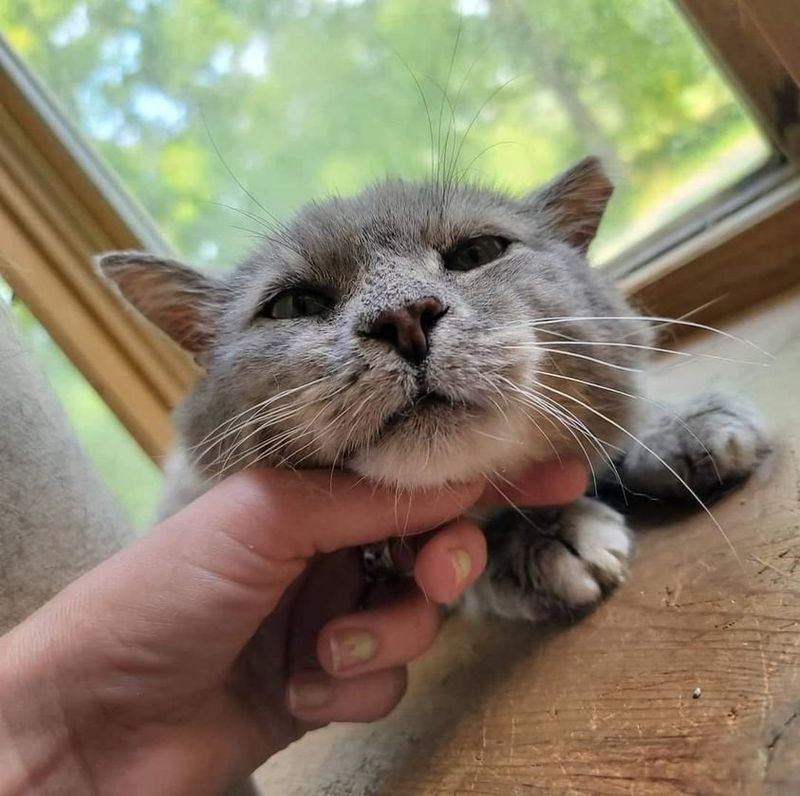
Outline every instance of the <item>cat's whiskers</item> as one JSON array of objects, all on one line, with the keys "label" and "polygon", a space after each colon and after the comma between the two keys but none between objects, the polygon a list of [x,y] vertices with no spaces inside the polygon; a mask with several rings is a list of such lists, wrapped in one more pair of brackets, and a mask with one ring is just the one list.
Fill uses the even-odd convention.
[{"label": "cat's whiskers", "polygon": [[[526,418],[532,423],[549,445],[557,460],[561,461],[560,454],[552,440],[544,431],[539,423],[523,408],[519,409]],[[485,384],[498,393],[500,399],[510,403],[509,397],[505,394],[495,382],[485,374],[476,374],[478,381]],[[555,429],[556,427],[552,419],[548,417],[547,419]],[[502,373],[495,373],[494,376],[498,377],[502,377]],[[519,401],[515,401],[520,406],[522,406]]]},{"label": "cat's whiskers", "polygon": [[235,458],[228,457],[221,468],[215,472],[218,479],[225,475],[238,469],[245,469],[239,466],[246,462],[246,467],[253,466],[274,453],[298,436],[298,428],[291,427],[280,434],[269,438],[260,443],[240,452]]},{"label": "cat's whiskers", "polygon": [[[573,438],[585,457],[590,471],[593,483],[597,487],[597,478],[591,458],[584,445],[573,429],[573,423],[565,419],[559,411],[545,402],[541,396],[533,395],[529,391],[523,390],[509,381],[509,385],[513,392],[517,394],[515,400],[523,405],[538,411],[544,416],[557,420],[560,426],[570,434]],[[590,431],[575,427],[591,442],[593,442]]]},{"label": "cat's whiskers", "polygon": [[550,343],[546,345],[537,343],[526,343],[507,346],[510,350],[537,350],[544,353],[556,354],[566,357],[570,357],[587,361],[616,370],[638,374],[645,373],[645,369],[621,365],[617,363],[613,363],[599,358],[573,351],[566,351],[550,347]]},{"label": "cat's whiskers", "polygon": [[[338,425],[347,423],[349,428],[333,459],[331,466],[331,480],[338,461],[344,451],[348,449],[352,435],[358,430],[358,425],[354,422],[365,408],[374,401],[374,396],[370,393],[366,393],[355,408],[344,406],[325,427],[315,432],[317,438],[322,437],[330,432]],[[293,462],[293,466],[297,467],[304,461],[318,453],[324,447],[324,443],[320,443],[316,448],[298,460]],[[315,441],[311,441],[298,450],[293,451],[291,456],[295,457]],[[276,466],[284,466],[289,461],[290,457],[286,457]],[[302,433],[308,433],[306,425]],[[312,422],[316,421],[315,417]]]},{"label": "cat's whiskers", "polygon": [[279,413],[273,416],[260,416],[252,420],[248,421],[247,425],[257,422],[258,426],[229,449],[228,454],[229,458],[235,450],[246,444],[246,442],[254,436],[263,433],[268,426],[275,423],[296,415],[309,406],[322,402],[323,405],[320,414],[326,407],[326,402],[339,393],[346,389],[347,385],[345,384],[340,386],[332,392],[325,393],[318,395],[295,407],[283,414]]},{"label": "cat's whiskers", "polygon": [[283,225],[279,222],[271,221],[253,212],[244,210],[238,207],[215,201],[211,203],[217,206],[237,213],[259,224],[263,228],[260,230],[251,230],[247,228],[238,227],[234,226],[235,229],[242,229],[261,239],[265,239],[271,242],[284,247],[297,254],[302,255],[294,241],[290,238]]},{"label": "cat's whiskers", "polygon": [[707,359],[746,365],[769,367],[770,363],[760,362],[729,357],[702,352],[692,352],[669,348],[614,341],[588,340],[574,340],[538,342],[534,341],[512,344],[505,347],[512,349],[540,348],[545,345],[551,348],[556,347],[561,348],[571,346],[597,346],[640,350],[692,359]]},{"label": "cat's whiskers", "polygon": [[284,421],[301,413],[309,406],[323,401],[322,412],[326,406],[325,402],[331,397],[345,389],[346,385],[342,385],[333,391],[318,395],[300,404],[287,407],[277,407],[242,424],[226,436],[232,436],[245,426],[257,422],[259,427],[227,449],[222,449],[212,464],[216,465],[222,457],[226,456],[221,472],[229,472],[235,467],[253,457],[257,457],[250,464],[260,461],[277,450],[299,432],[295,425],[276,436],[271,436],[259,444],[243,451],[236,458],[232,459],[235,451],[245,445],[248,440],[259,433],[263,433],[271,425],[280,421]]},{"label": "cat's whiskers", "polygon": [[503,499],[514,512],[517,513],[528,526],[535,528],[535,524],[516,503],[513,502],[510,498],[493,480],[492,476],[503,478],[505,482],[513,487],[514,485],[506,479],[502,477],[498,471],[492,469],[491,473],[484,473],[484,477],[492,487]]},{"label": "cat's whiskers", "polygon": [[[290,443],[295,443],[301,438],[311,433],[310,429],[325,407],[323,407],[317,415],[300,427],[293,426],[276,436],[269,437],[261,443],[242,453],[234,461],[227,463],[225,468],[228,472],[250,458],[247,466],[254,466],[273,456]],[[295,469],[294,465],[288,464],[288,456],[275,466],[285,466],[290,469]],[[299,450],[303,450],[315,441],[313,439]]]},{"label": "cat's whiskers", "polygon": [[[342,442],[337,449],[332,460],[330,471],[330,476],[331,492],[333,478],[338,462],[348,448],[350,441],[350,439],[356,428],[356,424],[351,422],[350,427]],[[348,420],[352,420],[352,415],[348,415],[343,409],[341,413],[342,418],[347,418]]]},{"label": "cat's whiskers", "polygon": [[569,381],[616,394],[629,398],[646,402],[654,406],[672,418],[693,438],[704,451],[711,463],[718,480],[721,486],[723,481],[713,455],[701,438],[696,434],[680,415],[671,409],[668,405],[638,393],[632,393],[580,378],[541,370],[533,370],[536,374]]},{"label": "cat's whiskers", "polygon": [[508,444],[518,446],[524,445],[524,442],[518,439],[511,439],[506,437],[502,437],[485,432],[479,429],[476,429],[472,432],[483,437]]},{"label": "cat's whiskers", "polygon": [[676,478],[706,514],[722,536],[739,564],[743,565],[736,549],[725,531],[709,508],[696,492],[680,474],[665,460],[649,446],[626,428],[590,405],[574,396],[545,384],[540,384],[542,388],[554,393],[568,400],[573,401],[619,430],[626,436],[649,453]]},{"label": "cat's whiskers", "polygon": [[[621,488],[624,500],[627,504],[626,489],[616,464],[606,448],[621,452],[620,448],[612,443],[601,438],[587,426],[585,422],[561,403],[556,402],[537,391],[527,391],[528,397],[535,401],[539,402],[549,409],[563,424],[580,432],[600,455],[607,465]],[[597,492],[597,480],[594,476],[593,482]],[[585,456],[590,461],[585,449],[581,446]]]},{"label": "cat's whiskers", "polygon": [[[655,330],[674,325],[678,322],[685,320],[715,304],[725,296],[723,295],[708,301],[677,317],[668,321],[658,322],[650,324],[648,328],[651,330]],[[623,339],[638,333],[636,329],[621,336]]]},{"label": "cat's whiskers", "polygon": [[[331,409],[330,403],[322,406],[319,412],[305,424],[297,435],[301,437],[311,433],[312,437],[305,445],[291,451],[277,466],[282,466],[291,460],[293,468],[298,468],[300,464],[318,453],[325,447],[325,435],[342,422],[347,415],[345,406],[338,411],[333,410],[333,416],[322,428],[314,428],[320,416],[327,410]],[[315,440],[319,441],[317,446],[309,453],[299,459],[295,458],[310,446],[314,444]],[[344,384],[334,395],[341,392],[350,385]]]},{"label": "cat's whiskers", "polygon": [[671,318],[664,316],[632,315],[626,316],[587,316],[575,316],[555,316],[526,320],[515,321],[495,327],[489,327],[485,331],[501,331],[516,328],[533,328],[562,323],[592,321],[655,322],[664,325],[676,325],[708,332],[749,347],[771,360],[774,360],[774,356],[754,342],[709,325],[680,318]]},{"label": "cat's whiskers", "polygon": [[596,491],[597,491],[597,479],[591,463],[591,459],[582,443],[572,431],[574,429],[581,433],[606,462],[622,489],[626,501],[624,484],[614,461],[604,447],[607,446],[619,451],[618,447],[596,435],[585,423],[566,407],[553,401],[540,393],[531,389],[524,390],[506,379],[506,382],[511,389],[529,400],[534,408],[542,410],[543,406],[547,412],[554,415],[571,434],[580,447],[590,466]]},{"label": "cat's whiskers", "polygon": [[265,225],[273,234],[277,235],[279,243],[302,257],[303,253],[288,232],[287,226],[261,203],[253,193],[245,186],[230,166],[219,148],[201,109],[201,119],[207,135],[216,155],[228,174],[239,188],[265,215],[269,220],[261,218],[261,223]]},{"label": "cat's whiskers", "polygon": [[[320,441],[328,431],[329,431],[341,421],[345,413],[341,411],[333,417],[333,419],[320,429],[311,429],[307,426],[304,430],[303,435],[308,434],[313,435],[309,442],[298,449],[293,450],[276,465],[278,467],[288,466],[294,469],[298,469],[301,464],[319,453],[324,447],[324,441]],[[309,447],[313,445],[317,442],[316,446],[304,456],[297,458],[297,456]],[[314,418],[313,423],[318,418]]]},{"label": "cat's whiskers", "polygon": [[[319,399],[314,399],[302,404],[256,417],[231,430],[227,435],[218,442],[219,452],[211,464],[213,467],[225,456],[224,469],[229,469],[228,465],[236,451],[244,447],[253,436],[263,433],[270,425],[287,420],[300,414],[309,405],[314,403]],[[242,438],[242,433],[245,428],[255,424],[256,428]],[[226,446],[227,439],[235,439],[234,444]],[[246,458],[250,451],[245,448],[243,456]]]},{"label": "cat's whiskers", "polygon": [[190,447],[186,450],[190,453],[208,442],[213,442],[217,433],[226,430],[238,420],[247,414],[257,412],[264,407],[291,395],[299,391],[319,383],[330,380],[333,376],[327,375],[312,380],[296,387],[290,388],[273,395],[254,405],[246,408],[231,418],[227,418],[219,424],[201,439],[197,444]]}]

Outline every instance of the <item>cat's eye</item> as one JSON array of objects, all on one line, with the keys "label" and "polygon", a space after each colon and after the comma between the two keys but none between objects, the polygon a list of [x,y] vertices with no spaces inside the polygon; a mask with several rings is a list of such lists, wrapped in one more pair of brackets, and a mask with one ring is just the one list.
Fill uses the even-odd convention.
[{"label": "cat's eye", "polygon": [[469,271],[492,262],[497,259],[505,252],[509,245],[508,240],[498,236],[484,235],[463,241],[442,255],[445,267],[449,270],[456,271]]},{"label": "cat's eye", "polygon": [[260,309],[258,316],[279,320],[293,319],[318,316],[330,311],[333,305],[332,299],[323,293],[306,288],[291,288],[283,291],[269,301]]}]

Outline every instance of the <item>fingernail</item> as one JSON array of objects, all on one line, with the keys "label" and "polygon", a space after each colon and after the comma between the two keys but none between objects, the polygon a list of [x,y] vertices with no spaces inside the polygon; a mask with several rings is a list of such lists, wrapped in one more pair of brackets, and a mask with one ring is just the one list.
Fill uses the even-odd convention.
[{"label": "fingernail", "polygon": [[326,679],[320,678],[290,681],[288,695],[289,707],[292,712],[303,712],[320,708],[324,706],[331,700],[333,692],[331,685]]},{"label": "fingernail", "polygon": [[460,587],[465,582],[472,570],[472,561],[468,552],[461,547],[450,552],[451,559],[455,573],[456,579],[456,585]]},{"label": "fingernail", "polygon": [[377,651],[377,640],[371,633],[364,631],[350,631],[332,635],[330,646],[334,671],[338,671],[351,666],[371,660]]}]

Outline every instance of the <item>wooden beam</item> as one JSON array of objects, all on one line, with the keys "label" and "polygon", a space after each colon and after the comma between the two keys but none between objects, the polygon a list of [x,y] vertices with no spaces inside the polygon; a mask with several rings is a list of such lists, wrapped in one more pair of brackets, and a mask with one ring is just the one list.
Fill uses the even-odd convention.
[{"label": "wooden beam", "polygon": [[[151,385],[114,343],[96,317],[77,296],[72,286],[64,282],[57,269],[36,241],[27,236],[18,220],[0,202],[0,271],[19,297],[40,321],[57,344],[74,363],[127,428],[146,453],[160,461],[168,451],[171,440],[170,414],[168,408],[154,392]],[[4,181],[0,177],[0,191]]]},{"label": "wooden beam", "polygon": [[623,291],[645,314],[675,317],[694,311],[693,320],[710,321],[724,317],[800,283],[800,178],[795,178],[776,190],[625,278],[619,283]]},{"label": "wooden beam", "polygon": [[740,0],[745,8],[747,13],[768,42],[786,70],[792,77],[796,85],[800,87],[800,5],[794,0]]},{"label": "wooden beam", "polygon": [[0,49],[0,217],[3,225],[0,240],[0,272],[144,448],[151,456],[161,457],[171,444],[170,413],[197,376],[198,370],[191,358],[132,311],[93,273],[92,259],[97,253],[111,249],[164,247],[114,180],[68,130],[68,124],[24,82],[29,80],[9,53]]},{"label": "wooden beam", "polygon": [[[777,148],[792,162],[800,164],[800,92],[797,82],[762,33],[762,27],[768,23],[771,28],[780,26],[782,17],[793,12],[795,19],[800,13],[796,2],[768,0],[678,0],[678,4],[695,27],[732,84],[739,90],[740,99],[749,107]],[[796,40],[783,42],[788,46],[794,46],[795,63],[800,46]],[[758,26],[752,15],[752,9],[760,9]],[[780,9],[781,16],[771,15]]]}]

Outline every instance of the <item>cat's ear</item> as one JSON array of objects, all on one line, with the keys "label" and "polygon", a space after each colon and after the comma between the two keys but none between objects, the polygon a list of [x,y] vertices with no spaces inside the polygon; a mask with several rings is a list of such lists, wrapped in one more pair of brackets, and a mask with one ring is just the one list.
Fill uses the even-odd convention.
[{"label": "cat's ear", "polygon": [[97,258],[97,266],[102,275],[115,284],[122,296],[144,316],[189,352],[199,357],[210,346],[225,294],[224,284],[177,261],[137,251],[110,252]]},{"label": "cat's ear", "polygon": [[590,156],[584,159],[540,189],[526,197],[525,202],[530,210],[543,217],[549,231],[556,237],[574,247],[585,254],[596,234],[606,206],[614,189],[598,158]]}]

